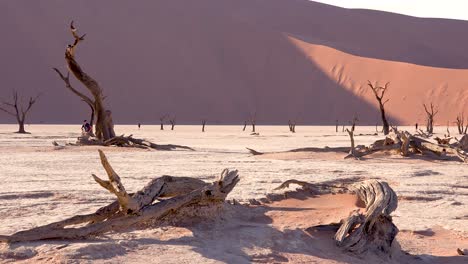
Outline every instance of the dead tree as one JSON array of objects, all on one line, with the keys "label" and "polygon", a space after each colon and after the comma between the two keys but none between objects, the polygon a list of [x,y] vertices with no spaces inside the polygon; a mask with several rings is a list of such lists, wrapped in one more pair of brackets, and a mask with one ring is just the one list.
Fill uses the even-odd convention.
[{"label": "dead tree", "polygon": [[467,134],[468,130],[468,117],[466,121],[467,122],[465,127],[465,120],[464,113],[460,113],[462,114],[457,115],[456,121],[458,132],[460,135],[465,134]]},{"label": "dead tree", "polygon": [[247,121],[244,121],[243,131],[245,131],[247,126]]},{"label": "dead tree", "polygon": [[79,43],[84,40],[85,35],[78,35],[77,30],[74,26],[72,21],[70,25],[71,33],[74,39],[73,44],[67,46],[65,53],[65,59],[69,70],[88,90],[93,95],[94,101],[80,93],[75,89],[72,88],[69,82],[68,73],[66,78],[58,69],[55,69],[60,76],[65,82],[68,88],[77,95],[89,105],[92,104],[92,109],[96,118],[95,125],[95,134],[97,139],[101,141],[108,140],[115,137],[114,126],[112,118],[112,112],[105,107],[104,102],[104,97],[102,88],[99,85],[93,78],[83,71],[81,67],[75,59],[75,55],[76,49]]},{"label": "dead tree", "polygon": [[[119,176],[111,166],[103,152],[99,151],[101,162],[108,176],[108,180],[104,180],[93,174],[94,180],[105,189],[116,196],[117,200],[99,209],[95,213],[84,215],[77,215],[61,221],[23,231],[7,236],[0,235],[0,241],[9,242],[31,241],[49,239],[81,239],[134,226],[143,223],[173,216],[181,209],[185,207],[208,206],[222,203],[239,181],[237,170],[231,171],[225,169],[218,180],[213,183],[206,183],[198,179],[187,177],[181,177],[163,176],[152,180],[138,192],[132,194],[127,192]],[[157,202],[158,198],[171,197]],[[85,224],[79,227],[75,225]]]},{"label": "dead tree", "polygon": [[160,119],[160,130],[164,130],[164,121],[166,120],[167,116],[168,115],[162,115],[164,116],[160,116],[159,121]]},{"label": "dead tree", "polygon": [[256,131],[256,113],[255,111],[254,115],[251,116],[250,120],[252,127],[252,133],[255,133]]},{"label": "dead tree", "polygon": [[352,125],[351,130],[352,131],[354,132],[355,130],[356,123],[360,120],[356,117],[358,116],[354,116],[352,121],[351,124]]},{"label": "dead tree", "polygon": [[174,129],[176,122],[176,118],[175,117],[169,120],[169,121],[171,125],[171,130],[175,130]]},{"label": "dead tree", "polygon": [[386,117],[384,105],[390,100],[388,99],[384,101],[383,100],[386,92],[388,88],[389,83],[387,82],[384,87],[378,86],[377,82],[374,86],[370,81],[368,81],[368,85],[371,89],[374,94],[375,97],[378,102],[381,115],[381,117],[383,124],[383,131],[385,136],[389,133],[389,129],[390,127]]},{"label": "dead tree", "polygon": [[12,102],[8,102],[4,101],[5,102],[0,103],[0,110],[16,118],[17,122],[19,126],[17,133],[23,133],[21,134],[29,133],[25,131],[24,125],[26,117],[28,113],[32,107],[36,102],[36,100],[41,96],[39,95],[35,96],[37,97],[30,97],[26,109],[21,105],[20,105],[18,93],[19,92],[15,91],[13,93],[13,100]]},{"label": "dead tree", "polygon": [[288,123],[289,128],[290,132],[295,133],[295,131],[296,121],[293,121],[289,120]]},{"label": "dead tree", "polygon": [[204,119],[202,121],[202,132],[205,132],[205,126],[207,121],[208,120]]},{"label": "dead tree", "polygon": [[84,39],[84,35],[79,36],[77,30],[74,26],[72,21],[70,25],[70,30],[74,40],[73,44],[67,46],[65,53],[65,59],[69,70],[87,89],[92,94],[92,99],[72,87],[70,83],[69,72],[65,77],[58,69],[54,69],[65,83],[68,89],[78,96],[89,105],[92,110],[92,116],[95,117],[95,135],[85,135],[78,138],[78,143],[68,145],[95,145],[108,146],[113,145],[125,147],[135,147],[148,149],[171,150],[179,148],[194,150],[188,147],[176,145],[159,145],[145,140],[133,138],[132,135],[128,136],[116,136],[114,129],[114,124],[112,118],[112,114],[110,110],[106,109],[104,102],[105,97],[102,89],[97,82],[93,78],[83,71],[81,67],[75,59],[76,48]]},{"label": "dead tree", "polygon": [[349,156],[351,156],[357,158],[356,154],[355,153],[355,148],[354,133],[354,129],[350,130],[346,128],[346,132],[347,131],[350,138],[351,145],[350,148],[349,154],[346,158]]},{"label": "dead tree", "polygon": [[336,119],[335,128],[336,132],[338,132],[339,121],[337,120]]},{"label": "dead tree", "polygon": [[435,110],[434,107],[433,103],[431,101],[430,106],[430,108],[427,107],[426,104],[423,104],[424,109],[426,113],[426,121],[427,119],[426,128],[426,132],[430,133],[428,134],[433,134],[434,117],[437,115],[438,111],[439,110]]}]

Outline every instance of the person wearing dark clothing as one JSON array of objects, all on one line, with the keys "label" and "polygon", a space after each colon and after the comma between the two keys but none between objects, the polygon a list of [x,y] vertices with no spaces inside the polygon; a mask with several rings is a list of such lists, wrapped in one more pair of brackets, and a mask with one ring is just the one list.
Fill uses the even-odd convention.
[{"label": "person wearing dark clothing", "polygon": [[90,125],[87,121],[88,120],[84,120],[83,123],[82,128],[81,126],[82,131],[86,132],[87,133],[91,130],[91,126]]}]

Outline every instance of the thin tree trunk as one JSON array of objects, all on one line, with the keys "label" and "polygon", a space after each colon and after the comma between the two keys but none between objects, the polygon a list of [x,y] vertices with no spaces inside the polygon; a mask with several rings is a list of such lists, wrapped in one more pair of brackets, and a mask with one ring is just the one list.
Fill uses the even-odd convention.
[{"label": "thin tree trunk", "polygon": [[24,121],[18,121],[19,129],[18,128],[18,133],[27,133],[25,130],[24,125]]},{"label": "thin tree trunk", "polygon": [[386,118],[385,111],[384,107],[381,101],[379,101],[379,103],[381,115],[382,120],[383,124],[383,131],[384,135],[388,135],[389,133],[389,124]]}]

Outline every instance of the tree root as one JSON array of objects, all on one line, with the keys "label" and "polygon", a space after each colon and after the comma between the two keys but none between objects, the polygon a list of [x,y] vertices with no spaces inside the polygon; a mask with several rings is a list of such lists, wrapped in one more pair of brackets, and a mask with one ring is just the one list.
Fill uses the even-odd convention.
[{"label": "tree root", "polygon": [[332,193],[341,192],[357,194],[362,203],[365,205],[365,213],[358,210],[352,211],[348,217],[341,220],[339,224],[334,223],[313,227],[322,230],[332,230],[336,231],[334,238],[338,246],[348,251],[358,253],[363,253],[367,251],[372,251],[379,254],[390,255],[392,244],[398,232],[397,228],[393,223],[390,214],[396,210],[398,202],[397,195],[386,182],[375,180],[368,180],[361,182],[351,184],[347,186],[340,186],[326,185],[325,188],[319,188],[324,184],[317,184],[294,180],[288,180],[279,186],[277,189],[287,188],[291,184],[297,184],[301,186],[303,190],[314,190],[320,193]]},{"label": "tree root", "polygon": [[[225,169],[222,173],[220,179],[211,184],[189,177],[181,177],[163,176],[152,180],[141,190],[133,194],[128,194],[119,177],[111,166],[103,152],[99,150],[101,162],[108,176],[109,181],[101,179],[94,174],[93,177],[97,183],[117,197],[117,201],[98,209],[95,213],[86,215],[77,215],[61,221],[23,231],[18,232],[9,236],[0,236],[0,241],[7,242],[31,241],[49,239],[80,239],[122,229],[152,220],[157,220],[188,205],[207,205],[223,202],[238,182],[239,178],[237,170],[231,171]],[[156,199],[163,197],[171,197],[171,198],[154,203]]]}]

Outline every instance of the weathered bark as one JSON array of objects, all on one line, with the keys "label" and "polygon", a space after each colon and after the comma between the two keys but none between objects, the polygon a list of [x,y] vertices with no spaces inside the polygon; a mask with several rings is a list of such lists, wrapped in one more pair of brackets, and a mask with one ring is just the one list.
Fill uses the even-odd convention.
[{"label": "weathered bark", "polygon": [[[94,214],[84,215],[78,215],[65,220],[34,228],[7,236],[0,236],[0,241],[8,242],[31,241],[49,239],[75,239],[84,238],[129,227],[133,225],[163,218],[183,207],[190,205],[207,205],[222,202],[239,181],[238,171],[223,170],[220,179],[211,184],[193,178],[164,176],[151,181],[141,190],[134,194],[127,193],[119,177],[110,165],[104,154],[100,151],[101,161],[108,175],[109,180],[103,180],[94,175],[93,176],[97,183],[117,196],[117,201],[99,209]],[[164,196],[172,198],[154,203],[156,199]],[[87,225],[80,227],[69,227],[71,226],[85,223]]]},{"label": "weathered bark", "polygon": [[351,145],[349,153],[350,154],[346,157],[344,158],[347,158],[351,156],[357,158],[359,158],[356,155],[355,150],[354,133],[352,128],[352,130],[346,129],[346,131],[347,131],[350,138]]},{"label": "weathered bark", "polygon": [[368,81],[368,85],[371,89],[374,94],[375,97],[378,102],[381,115],[381,117],[383,125],[383,131],[384,135],[390,134],[389,133],[389,129],[390,127],[386,117],[385,110],[385,104],[390,100],[388,99],[384,101],[383,102],[384,96],[388,88],[389,83],[386,83],[384,87],[380,86],[376,85],[378,84],[373,85],[370,81]]},{"label": "weathered bark", "polygon": [[29,133],[25,131],[24,124],[28,113],[36,102],[36,100],[41,96],[39,95],[35,96],[37,97],[30,97],[28,103],[28,105],[25,111],[23,106],[19,104],[19,99],[18,92],[14,90],[13,95],[13,100],[12,102],[8,102],[4,101],[3,103],[0,103],[0,111],[2,111],[14,117],[15,117],[19,127],[17,133]]},{"label": "weathered bark", "polygon": [[434,118],[437,115],[438,111],[439,110],[434,110],[434,106],[432,102],[430,104],[430,108],[427,107],[426,104],[423,104],[424,109],[426,113],[426,121],[427,119],[426,128],[426,132],[430,133],[428,134],[433,134]]},{"label": "weathered bark", "polygon": [[65,52],[65,59],[67,63],[69,71],[87,88],[94,98],[93,103],[96,118],[95,133],[97,138],[102,141],[110,139],[115,133],[113,129],[113,125],[111,116],[111,112],[106,111],[104,104],[104,98],[102,89],[97,82],[90,76],[83,71],[81,67],[75,59],[75,54],[76,48],[79,43],[84,40],[85,35],[79,36],[77,30],[74,26],[72,20],[70,27],[71,32],[74,39],[74,43],[68,46]]},{"label": "weathered bark", "polygon": [[342,220],[340,227],[335,235],[335,240],[338,246],[352,252],[361,253],[368,251],[390,255],[392,244],[398,232],[398,228],[393,223],[390,214],[397,209],[398,201],[397,196],[391,187],[385,182],[374,180],[369,180],[362,183],[350,187],[351,191],[356,193],[365,204],[367,210],[364,214],[354,211],[349,217]]},{"label": "weathered bark", "polygon": [[365,212],[356,211],[352,211],[348,217],[340,221],[337,229],[334,228],[337,224],[324,225],[333,227],[332,229],[337,231],[334,237],[337,246],[341,247],[348,251],[360,254],[369,251],[380,255],[389,256],[391,253],[392,244],[398,232],[398,228],[393,223],[390,214],[397,209],[398,199],[396,194],[390,186],[385,182],[374,180],[368,180],[348,185],[340,186],[325,184],[317,184],[294,180],[288,180],[274,190],[288,188],[290,184],[297,184],[301,186],[303,190],[307,190],[313,194],[330,193],[351,193],[356,194],[365,206]]},{"label": "weathered bark", "polygon": [[20,121],[19,122],[19,128],[17,133],[27,133],[25,130],[24,126],[24,122]]}]

